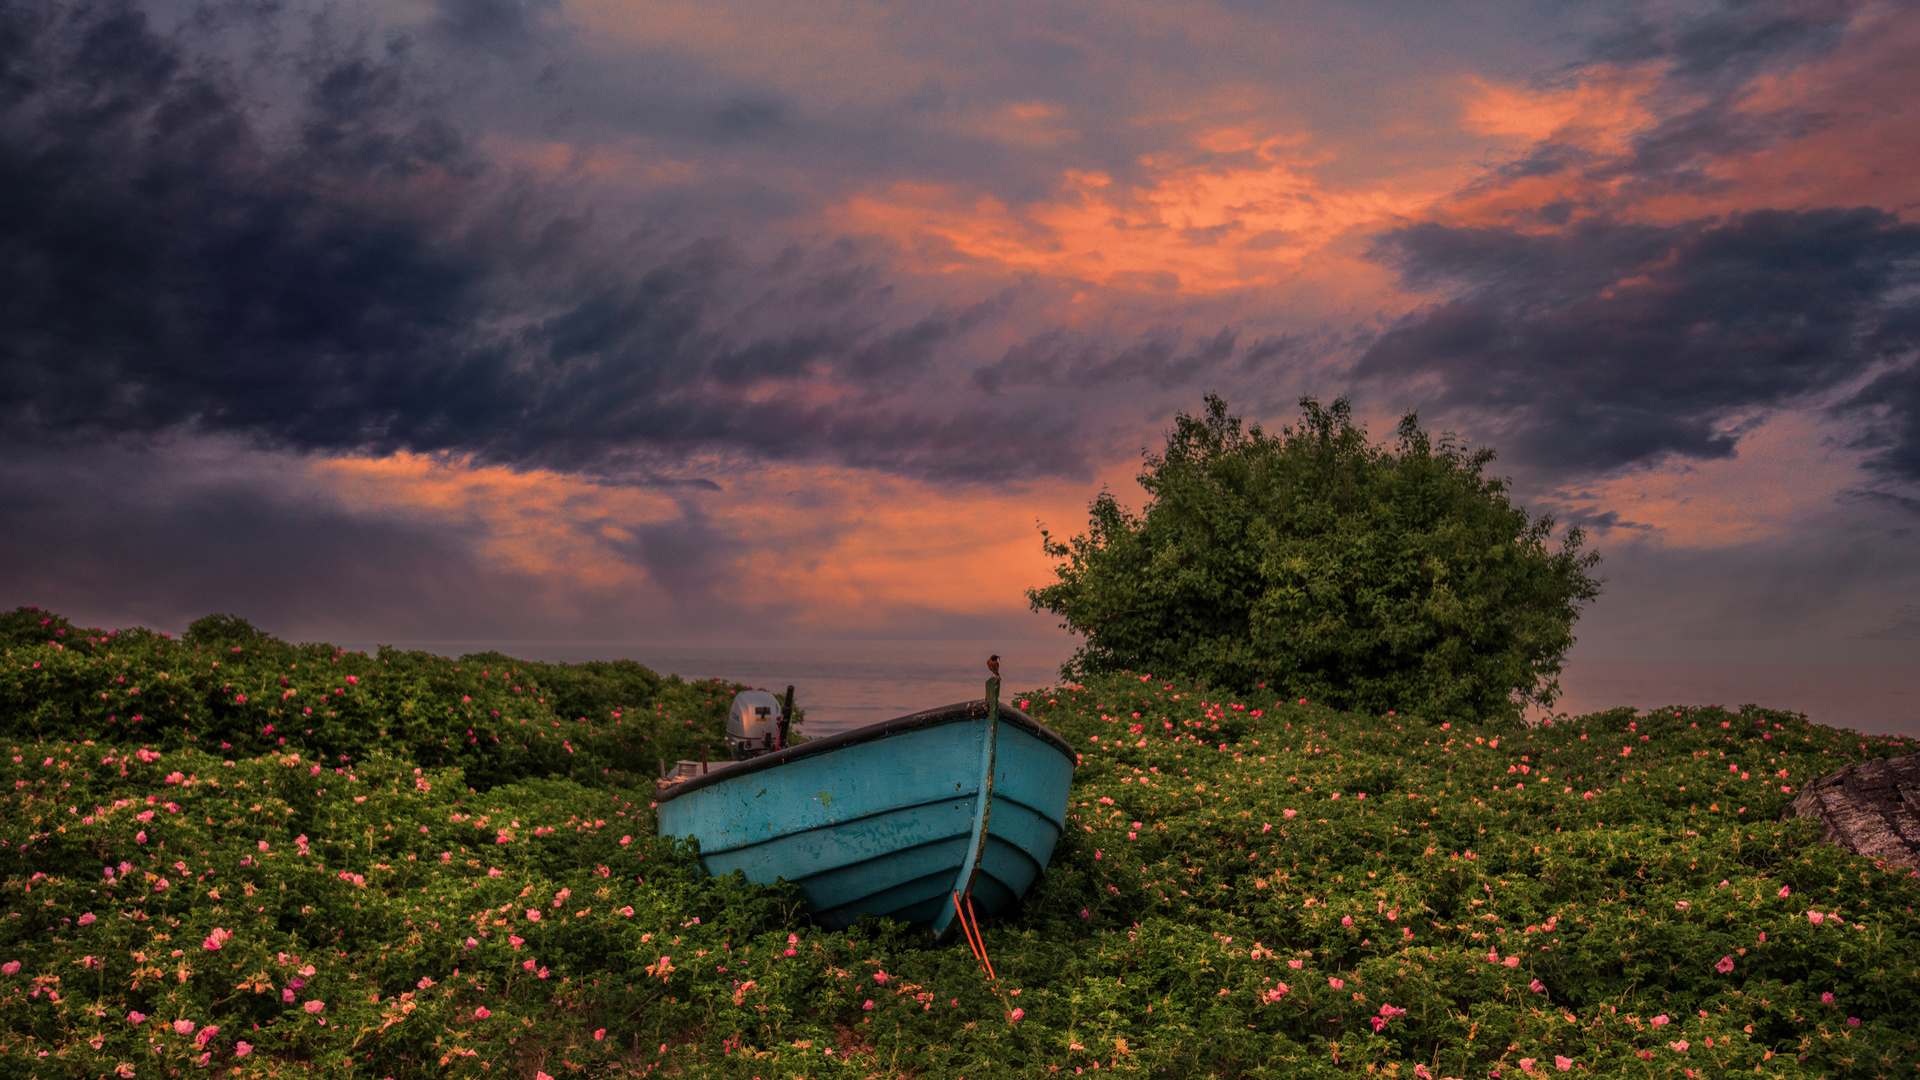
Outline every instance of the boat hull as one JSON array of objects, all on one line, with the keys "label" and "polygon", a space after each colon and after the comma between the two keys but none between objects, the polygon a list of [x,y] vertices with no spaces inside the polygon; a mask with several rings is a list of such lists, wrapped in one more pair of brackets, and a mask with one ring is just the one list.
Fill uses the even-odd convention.
[{"label": "boat hull", "polygon": [[736,764],[662,792],[657,807],[660,834],[698,840],[701,866],[716,876],[738,871],[757,884],[783,880],[798,885],[817,921],[831,927],[845,927],[864,914],[883,915],[945,933],[953,916],[953,893],[970,897],[975,913],[988,916],[1015,903],[1040,877],[1063,831],[1074,756],[1064,740],[1016,709],[1001,707],[991,723],[984,700],[931,710]]}]

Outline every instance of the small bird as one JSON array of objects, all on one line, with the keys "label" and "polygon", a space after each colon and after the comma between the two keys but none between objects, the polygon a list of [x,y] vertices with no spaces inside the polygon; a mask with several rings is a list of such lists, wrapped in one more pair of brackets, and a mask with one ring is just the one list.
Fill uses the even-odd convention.
[{"label": "small bird", "polygon": [[991,673],[996,677],[1000,677],[999,654],[994,654],[989,657],[987,661],[987,666]]}]

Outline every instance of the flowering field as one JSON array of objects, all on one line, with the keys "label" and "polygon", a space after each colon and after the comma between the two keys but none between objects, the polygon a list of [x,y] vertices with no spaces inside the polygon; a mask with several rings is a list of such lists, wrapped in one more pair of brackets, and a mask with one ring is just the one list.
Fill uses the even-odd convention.
[{"label": "flowering field", "polygon": [[1920,1066],[1920,927],[1915,879],[1819,843],[1813,827],[1776,820],[1801,783],[1855,760],[1913,749],[1756,708],[1617,711],[1529,730],[1432,726],[1409,717],[1355,717],[1266,696],[1233,701],[1167,681],[1128,675],[1026,697],[1030,711],[1082,748],[1069,835],[1020,913],[983,926],[999,982],[990,983],[959,940],[940,946],[887,922],[831,933],[813,927],[788,891],[699,877],[685,847],[653,838],[645,776],[655,756],[678,757],[718,734],[731,688],[622,669],[389,653],[369,657],[259,638],[186,644],[138,630],[108,635],[25,610],[0,617],[0,910],[0,1075],[982,1077],[1133,1072],[1156,1077],[1362,1073],[1395,1077],[1650,1076],[1894,1076]]}]

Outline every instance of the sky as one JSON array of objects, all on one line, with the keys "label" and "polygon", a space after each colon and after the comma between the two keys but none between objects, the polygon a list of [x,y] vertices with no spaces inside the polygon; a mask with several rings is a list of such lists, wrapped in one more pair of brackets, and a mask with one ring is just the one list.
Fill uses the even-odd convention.
[{"label": "sky", "polygon": [[860,0],[420,0],[416,2],[12,0],[0,7],[0,603],[47,606],[88,624],[178,629],[207,612],[234,612],[289,640],[1036,638],[1058,632],[1023,596],[1050,576],[1038,529],[1076,533],[1102,487],[1138,508],[1141,457],[1210,392],[1270,429],[1341,396],[1383,441],[1403,413],[1495,451],[1518,503],[1585,530],[1607,584],[1577,628],[1581,651],[1712,640],[1920,661],[1920,9],[1886,2],[1569,3],[1544,0],[890,4]]}]

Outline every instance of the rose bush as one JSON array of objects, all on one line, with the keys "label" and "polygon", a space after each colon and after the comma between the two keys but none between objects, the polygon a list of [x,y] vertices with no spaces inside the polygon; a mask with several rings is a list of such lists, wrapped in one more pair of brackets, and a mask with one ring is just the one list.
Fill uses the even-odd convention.
[{"label": "rose bush", "polygon": [[354,760],[377,749],[403,754],[425,765],[457,767],[478,790],[523,777],[567,776],[589,785],[634,783],[656,775],[659,760],[724,754],[723,727],[737,684],[663,677],[631,661],[548,664],[483,653],[455,659],[388,648],[370,656],[321,644],[291,645],[264,634],[231,615],[198,620],[181,641],[143,629],[113,631],[79,628],[51,612],[22,607],[0,615],[0,649],[19,660],[0,670],[0,738],[59,738],[242,754],[301,751],[317,758]]},{"label": "rose bush", "polygon": [[[117,740],[119,722],[0,743],[0,1060],[7,1075],[698,1076],[1027,1076],[1118,1068],[1155,1076],[1509,1076],[1533,1073],[1870,1077],[1912,1070],[1919,1061],[1910,1017],[1920,1005],[1920,934],[1914,877],[1821,843],[1814,825],[1776,820],[1802,783],[1851,761],[1913,749],[1755,707],[1616,711],[1526,730],[1354,716],[1269,697],[1221,698],[1164,680],[1125,674],[1032,695],[1028,708],[1081,749],[1067,831],[1043,880],[1018,910],[981,928],[1000,980],[990,983],[963,945],[876,920],[833,933],[811,925],[792,891],[700,876],[687,846],[654,837],[647,788],[521,756],[513,767],[554,766],[480,789],[428,739],[410,756],[398,745],[349,746],[349,726],[314,726],[343,745],[221,749],[206,728]],[[6,679],[61,663],[90,686],[156,682],[133,656],[213,658],[205,646],[94,632],[95,643],[5,646]],[[713,738],[723,716],[662,705],[636,733],[654,740]],[[316,645],[319,662],[387,695],[402,657],[348,657]],[[509,662],[488,657],[460,695],[515,702]],[[421,691],[413,715],[441,715],[450,701]]]}]

